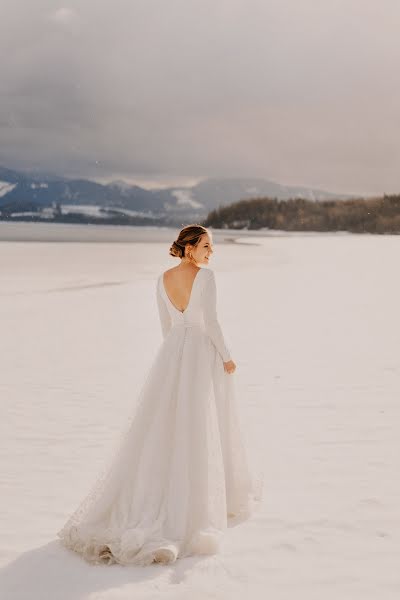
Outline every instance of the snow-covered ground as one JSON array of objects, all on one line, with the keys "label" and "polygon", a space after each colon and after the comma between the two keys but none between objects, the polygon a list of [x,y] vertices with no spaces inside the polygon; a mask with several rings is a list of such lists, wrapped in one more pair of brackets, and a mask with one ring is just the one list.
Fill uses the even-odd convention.
[{"label": "snow-covered ground", "polygon": [[220,555],[177,560],[172,566],[156,565],[149,567],[91,566],[59,545],[54,535],[87,492],[135,405],[136,398],[161,340],[154,290],[157,274],[177,261],[168,255],[169,243],[153,241],[149,243],[0,243],[0,390],[1,396],[0,447],[0,597],[5,600],[94,600],[243,598],[281,600],[383,600],[400,598],[400,440],[400,371],[399,278],[400,236],[332,235],[258,237],[245,244],[217,244],[210,264],[217,276],[219,317],[237,365],[236,380],[244,435],[253,464],[264,469],[264,500],[259,512],[248,521],[227,530]]}]

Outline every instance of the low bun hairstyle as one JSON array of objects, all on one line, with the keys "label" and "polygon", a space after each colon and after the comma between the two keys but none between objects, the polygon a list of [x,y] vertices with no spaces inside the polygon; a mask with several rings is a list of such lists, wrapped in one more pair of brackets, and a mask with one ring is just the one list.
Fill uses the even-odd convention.
[{"label": "low bun hairstyle", "polygon": [[185,248],[187,244],[195,246],[199,243],[201,237],[204,233],[208,233],[207,229],[201,225],[195,224],[191,224],[186,226],[180,231],[178,236],[176,240],[174,240],[169,250],[169,254],[174,257],[183,258],[185,255]]}]

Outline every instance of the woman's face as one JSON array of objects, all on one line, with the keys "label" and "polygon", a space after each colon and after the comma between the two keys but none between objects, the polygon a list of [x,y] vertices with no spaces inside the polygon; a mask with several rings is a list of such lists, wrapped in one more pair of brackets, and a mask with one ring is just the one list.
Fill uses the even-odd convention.
[{"label": "woman's face", "polygon": [[212,237],[208,233],[204,233],[200,238],[199,242],[196,247],[192,247],[191,252],[194,260],[199,264],[208,264],[213,251]]}]

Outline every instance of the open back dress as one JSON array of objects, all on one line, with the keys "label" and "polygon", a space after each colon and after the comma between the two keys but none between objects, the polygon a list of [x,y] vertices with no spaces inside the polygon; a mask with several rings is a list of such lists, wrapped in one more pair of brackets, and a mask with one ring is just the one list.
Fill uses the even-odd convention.
[{"label": "open back dress", "polygon": [[215,274],[210,268],[200,268],[193,282],[189,304],[184,311],[177,309],[168,297],[164,284],[164,272],[159,275],[156,286],[156,295],[163,339],[137,398],[135,413],[109,466],[101,474],[87,496],[57,535],[65,546],[79,553],[90,563],[145,565],[153,562],[159,551],[164,552],[168,562],[191,555],[217,553],[229,519],[250,516],[261,497],[260,485],[250,472],[236,407],[235,373],[227,374],[222,363],[231,357],[217,317],[217,300]]}]

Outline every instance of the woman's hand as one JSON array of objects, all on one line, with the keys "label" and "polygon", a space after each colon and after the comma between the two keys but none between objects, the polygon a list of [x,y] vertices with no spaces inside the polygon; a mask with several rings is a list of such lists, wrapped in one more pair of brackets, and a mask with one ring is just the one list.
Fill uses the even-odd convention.
[{"label": "woman's hand", "polygon": [[234,372],[236,369],[236,365],[234,361],[232,360],[230,360],[226,362],[223,362],[224,368],[225,371],[230,374]]}]

